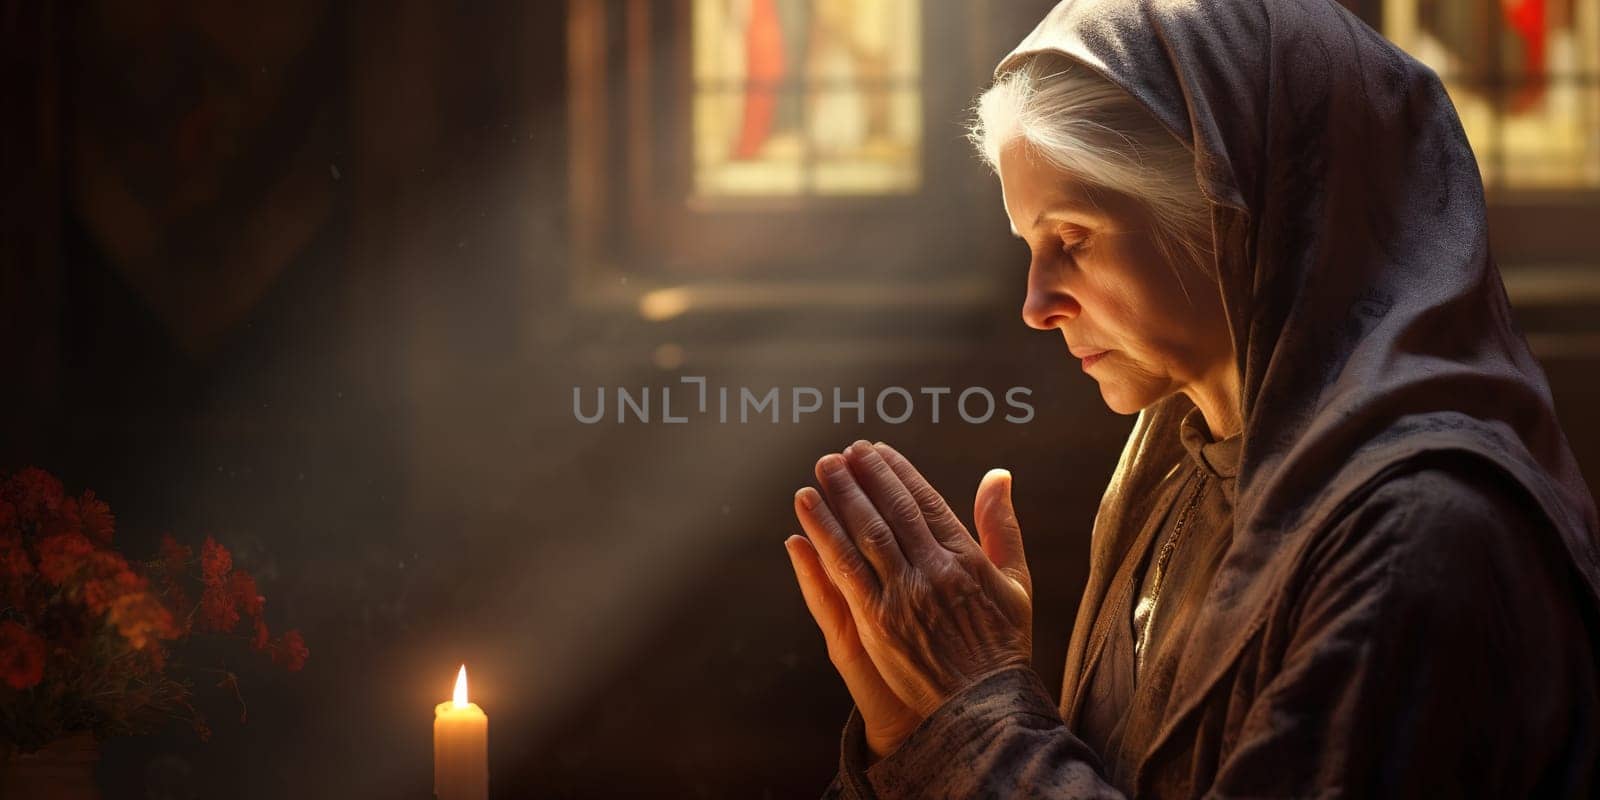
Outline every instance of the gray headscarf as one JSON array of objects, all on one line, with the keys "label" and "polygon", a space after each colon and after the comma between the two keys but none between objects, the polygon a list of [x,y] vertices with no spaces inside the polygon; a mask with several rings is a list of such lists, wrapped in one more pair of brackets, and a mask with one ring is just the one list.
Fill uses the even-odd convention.
[{"label": "gray headscarf", "polygon": [[[1513,323],[1502,280],[1489,252],[1483,188],[1459,119],[1438,78],[1330,0],[1066,0],[996,68],[1001,74],[1029,55],[1052,50],[1082,64],[1125,89],[1194,150],[1199,184],[1212,203],[1218,282],[1237,352],[1244,430],[1233,537],[1190,641],[1204,644],[1205,656],[1183,659],[1174,683],[1169,727],[1195,706],[1258,629],[1308,542],[1388,475],[1426,457],[1472,462],[1522,488],[1560,538],[1592,601],[1600,599],[1595,507],[1557,421],[1546,379]],[[1062,702],[1072,704],[1088,636],[1111,576],[1150,512],[1155,487],[1183,455],[1178,426],[1190,402],[1176,394],[1141,411],[1096,515],[1089,580],[1068,657]]]}]

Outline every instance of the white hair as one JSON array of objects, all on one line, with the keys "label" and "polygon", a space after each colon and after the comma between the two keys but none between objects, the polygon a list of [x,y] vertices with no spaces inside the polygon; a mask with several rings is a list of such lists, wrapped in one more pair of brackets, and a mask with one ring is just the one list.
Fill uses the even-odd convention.
[{"label": "white hair", "polygon": [[1145,205],[1152,214],[1156,244],[1176,267],[1188,263],[1207,274],[1213,273],[1210,204],[1199,187],[1192,149],[1163,126],[1138,100],[1099,74],[1055,53],[1040,53],[1000,76],[977,100],[968,136],[988,165],[997,172],[1001,151],[1017,138],[1025,142],[1033,154],[1099,190],[1115,192]]}]

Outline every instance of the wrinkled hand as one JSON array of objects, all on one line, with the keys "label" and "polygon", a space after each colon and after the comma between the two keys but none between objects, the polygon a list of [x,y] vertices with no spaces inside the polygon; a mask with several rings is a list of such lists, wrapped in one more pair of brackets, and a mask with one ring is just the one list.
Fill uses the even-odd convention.
[{"label": "wrinkled hand", "polygon": [[873,756],[880,758],[897,748],[922,720],[888,686],[863,647],[849,608],[844,598],[825,573],[815,550],[804,537],[796,535],[788,538],[785,543],[808,609],[823,632],[829,658],[843,679],[863,722],[866,743]]},{"label": "wrinkled hand", "polygon": [[1010,473],[993,469],[979,484],[974,515],[980,541],[976,543],[942,498],[902,455],[886,445],[858,441],[842,454],[829,454],[818,461],[815,472],[826,497],[807,486],[796,494],[795,510],[809,540],[794,536],[786,542],[809,607],[824,633],[832,660],[846,682],[868,727],[869,744],[879,756],[893,750],[913,728],[953,695],[995,670],[1031,663],[1031,582],[1025,561],[1020,530],[1010,503]]}]

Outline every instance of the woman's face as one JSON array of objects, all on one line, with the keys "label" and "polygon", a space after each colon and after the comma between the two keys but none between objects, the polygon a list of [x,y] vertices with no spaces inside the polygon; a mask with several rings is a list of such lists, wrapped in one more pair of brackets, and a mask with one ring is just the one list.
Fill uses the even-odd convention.
[{"label": "woman's face", "polygon": [[1180,278],[1152,238],[1150,213],[1139,203],[1107,191],[1091,195],[1085,184],[1033,154],[1025,143],[1016,139],[1000,153],[999,169],[1005,205],[1014,233],[1027,242],[1031,253],[1022,318],[1031,327],[1042,330],[1059,329],[1073,355],[1083,361],[1085,371],[1098,382],[1104,400],[1115,413],[1132,414],[1173,393],[1183,391],[1201,408],[1215,435],[1237,412],[1237,380],[1229,331],[1216,284],[1190,267]]}]

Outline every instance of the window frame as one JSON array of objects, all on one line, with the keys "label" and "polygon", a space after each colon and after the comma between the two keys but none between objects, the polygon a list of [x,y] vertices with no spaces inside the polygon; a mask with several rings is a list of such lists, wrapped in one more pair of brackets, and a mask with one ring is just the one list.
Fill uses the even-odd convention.
[{"label": "window frame", "polygon": [[[965,107],[990,76],[992,54],[987,52],[989,1],[923,0],[922,19],[920,187],[914,191],[880,195],[696,196],[693,190],[691,0],[568,0],[569,227],[575,304],[589,310],[636,310],[646,317],[653,299],[672,292],[669,312],[707,314],[806,308],[880,307],[931,310],[973,307],[993,293],[993,278],[951,268],[953,259],[981,259],[988,243],[942,221],[971,215],[990,201],[992,179],[970,149],[949,109]],[[931,59],[937,52],[960,53],[960,58]]]},{"label": "window frame", "polygon": [[[1485,184],[1485,195],[1490,236],[1500,266],[1512,272],[1524,267],[1541,268],[1550,264],[1585,264],[1600,269],[1600,227],[1594,224],[1596,209],[1600,209],[1600,187],[1542,188],[1492,186]],[[1343,0],[1346,6],[1376,31],[1387,37],[1384,20],[1389,0]],[[1600,287],[1600,275],[1596,275],[1593,287]],[[1586,290],[1580,294],[1586,296],[1594,292]],[[1513,282],[1512,276],[1507,275],[1508,284]],[[1600,76],[1588,76],[1599,81]]]}]

